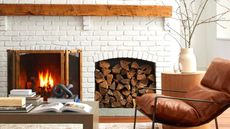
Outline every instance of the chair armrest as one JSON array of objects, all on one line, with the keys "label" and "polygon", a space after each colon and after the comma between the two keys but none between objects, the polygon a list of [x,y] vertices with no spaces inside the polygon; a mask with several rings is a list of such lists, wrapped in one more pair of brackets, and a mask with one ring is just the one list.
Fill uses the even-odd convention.
[{"label": "chair armrest", "polygon": [[178,90],[166,89],[154,88],[150,88],[148,89],[159,90],[169,92],[176,92],[183,93],[187,93],[187,91],[183,90]]},{"label": "chair armrest", "polygon": [[214,103],[219,104],[213,101],[207,100],[198,99],[186,98],[177,97],[165,96],[156,96],[155,98],[155,102],[156,102],[158,98],[172,99],[182,100],[187,101],[201,102],[212,103]]}]

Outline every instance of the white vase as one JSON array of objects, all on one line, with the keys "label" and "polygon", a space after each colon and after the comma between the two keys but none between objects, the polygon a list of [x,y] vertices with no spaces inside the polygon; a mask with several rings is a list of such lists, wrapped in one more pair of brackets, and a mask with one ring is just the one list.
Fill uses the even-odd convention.
[{"label": "white vase", "polygon": [[182,73],[185,73],[196,72],[197,70],[196,57],[194,53],[193,48],[181,48],[180,54],[179,57],[179,63],[181,68],[180,69]]}]

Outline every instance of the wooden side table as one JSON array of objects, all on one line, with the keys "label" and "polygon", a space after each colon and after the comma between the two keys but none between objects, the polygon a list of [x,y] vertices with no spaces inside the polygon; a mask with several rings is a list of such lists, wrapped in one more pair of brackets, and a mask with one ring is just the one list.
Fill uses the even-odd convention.
[{"label": "wooden side table", "polygon": [[[182,73],[164,72],[161,75],[162,90],[163,89],[181,90],[185,90],[186,91],[193,87],[198,85],[203,77],[205,72],[203,71],[196,71],[198,72],[190,73]],[[171,126],[163,125],[163,129],[211,129],[210,124],[206,124],[201,126],[196,127],[184,128],[175,127]],[[163,92],[165,91],[161,92],[165,95],[171,96],[180,97],[184,94],[183,93]]]}]

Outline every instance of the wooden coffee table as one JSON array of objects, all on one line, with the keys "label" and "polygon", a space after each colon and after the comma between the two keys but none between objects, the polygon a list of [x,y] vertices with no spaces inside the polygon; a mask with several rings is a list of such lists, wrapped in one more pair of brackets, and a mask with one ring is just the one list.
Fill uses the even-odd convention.
[{"label": "wooden coffee table", "polygon": [[0,113],[0,123],[4,123],[9,124],[9,123],[14,124],[24,123],[29,124],[38,124],[43,123],[48,124],[52,123],[65,124],[83,124],[83,129],[98,129],[98,111],[99,113],[98,106],[98,102],[83,102],[92,106],[93,107],[93,111],[90,113],[84,113],[68,112],[58,113],[54,112],[36,113]]}]

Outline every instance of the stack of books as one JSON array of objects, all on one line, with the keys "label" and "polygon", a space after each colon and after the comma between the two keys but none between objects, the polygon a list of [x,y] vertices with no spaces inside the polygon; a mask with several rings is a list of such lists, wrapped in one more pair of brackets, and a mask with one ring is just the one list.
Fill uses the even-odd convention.
[{"label": "stack of books", "polygon": [[26,104],[26,100],[25,97],[0,97],[0,112],[28,112],[33,109],[34,106],[31,104]]},{"label": "stack of books", "polygon": [[36,95],[36,94],[34,91],[33,93],[31,89],[12,89],[10,92],[9,96],[12,97],[25,97],[26,99],[26,104],[33,104],[35,106],[40,105],[43,101],[43,100],[40,95]]}]

